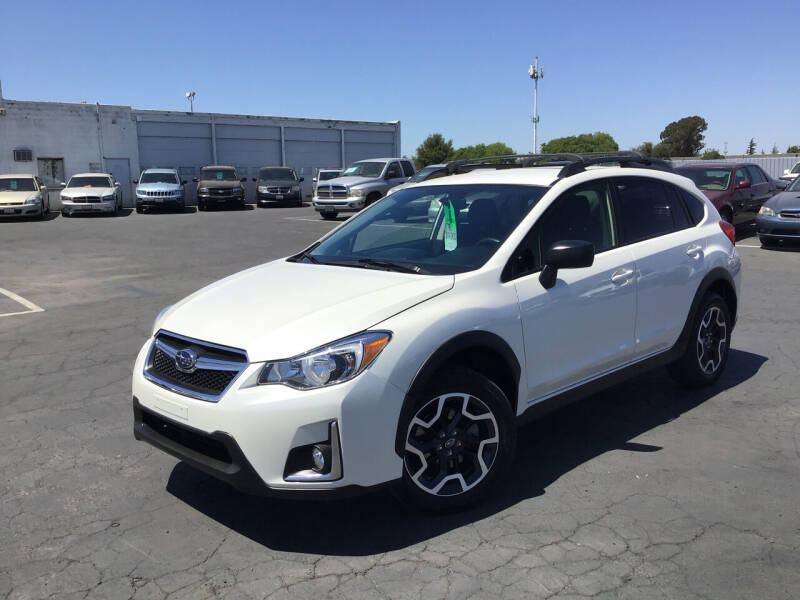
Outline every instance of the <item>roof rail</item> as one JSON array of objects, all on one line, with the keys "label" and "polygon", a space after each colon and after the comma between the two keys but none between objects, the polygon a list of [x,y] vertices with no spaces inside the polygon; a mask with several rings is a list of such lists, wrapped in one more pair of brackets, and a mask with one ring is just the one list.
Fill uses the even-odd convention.
[{"label": "roof rail", "polygon": [[447,163],[448,174],[454,174],[472,170],[480,165],[487,165],[496,164],[498,169],[503,168],[521,168],[539,166],[545,166],[549,163],[556,162],[562,168],[558,175],[558,180],[585,171],[587,166],[603,164],[618,164],[622,167],[647,168],[665,171],[673,171],[671,163],[664,160],[649,157],[637,151],[619,151],[616,152],[564,153],[506,155],[457,160]]}]

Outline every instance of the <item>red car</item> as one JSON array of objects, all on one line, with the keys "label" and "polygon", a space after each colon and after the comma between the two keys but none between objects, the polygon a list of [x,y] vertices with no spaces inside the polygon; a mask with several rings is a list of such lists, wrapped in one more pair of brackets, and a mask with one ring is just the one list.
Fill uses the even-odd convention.
[{"label": "red car", "polygon": [[763,203],[777,192],[776,182],[757,165],[748,163],[716,164],[699,164],[685,165],[675,169],[676,172],[692,180],[716,207],[723,219],[735,225],[749,221],[753,221]]}]

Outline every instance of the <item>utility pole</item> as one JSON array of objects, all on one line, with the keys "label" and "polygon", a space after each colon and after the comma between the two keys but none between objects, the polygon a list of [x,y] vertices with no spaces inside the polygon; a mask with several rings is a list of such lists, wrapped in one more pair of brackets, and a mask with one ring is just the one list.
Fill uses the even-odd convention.
[{"label": "utility pole", "polygon": [[538,111],[538,80],[544,77],[543,67],[539,68],[539,61],[537,55],[535,65],[531,65],[528,72],[529,76],[534,82],[534,90],[533,113],[532,121],[533,125],[533,154],[537,153],[538,149],[537,138],[537,128],[539,120]]},{"label": "utility pole", "polygon": [[192,91],[186,93],[186,98],[189,100],[190,104],[190,112],[193,113],[193,101],[196,94],[194,91]]}]

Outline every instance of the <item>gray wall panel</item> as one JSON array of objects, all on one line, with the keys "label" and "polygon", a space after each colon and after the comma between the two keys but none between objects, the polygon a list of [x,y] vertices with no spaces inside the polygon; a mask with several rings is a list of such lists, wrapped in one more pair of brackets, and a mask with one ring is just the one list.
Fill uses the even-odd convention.
[{"label": "gray wall panel", "polygon": [[351,165],[353,162],[365,159],[374,158],[393,157],[394,151],[394,146],[390,143],[386,144],[372,143],[345,143],[345,162],[347,166]]},{"label": "gray wall panel", "polygon": [[260,140],[280,140],[280,127],[272,126],[248,125],[224,124],[216,123],[215,130],[217,139],[237,139]]}]

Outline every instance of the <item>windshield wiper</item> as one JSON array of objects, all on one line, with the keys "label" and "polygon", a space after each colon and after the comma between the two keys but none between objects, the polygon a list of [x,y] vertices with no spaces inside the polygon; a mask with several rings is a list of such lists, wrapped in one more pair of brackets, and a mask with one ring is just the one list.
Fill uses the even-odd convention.
[{"label": "windshield wiper", "polygon": [[299,262],[299,260],[306,259],[315,264],[322,264],[319,260],[310,254],[312,250],[313,250],[318,246],[320,242],[316,242],[311,246],[299,253],[290,257],[293,262]]},{"label": "windshield wiper", "polygon": [[385,268],[389,270],[401,272],[418,274],[421,270],[419,266],[408,266],[394,262],[385,260],[370,258],[361,258],[356,261],[361,264],[362,264]]}]

